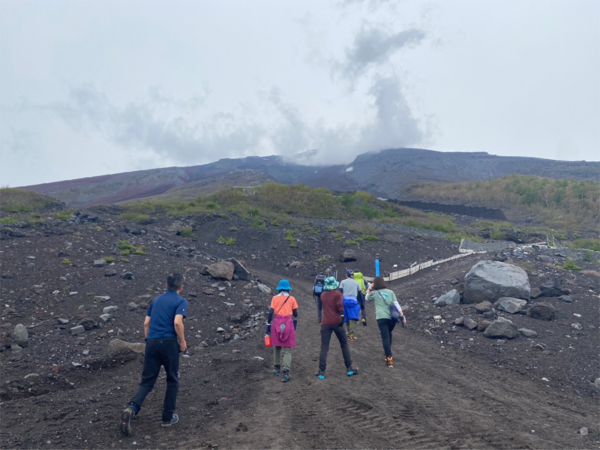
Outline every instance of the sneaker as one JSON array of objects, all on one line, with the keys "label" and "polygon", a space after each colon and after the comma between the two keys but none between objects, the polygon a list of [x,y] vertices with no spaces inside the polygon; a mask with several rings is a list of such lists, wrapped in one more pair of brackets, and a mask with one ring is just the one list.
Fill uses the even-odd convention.
[{"label": "sneaker", "polygon": [[358,375],[358,367],[356,367],[353,363],[350,368],[347,369],[347,375],[349,376]]},{"label": "sneaker", "polygon": [[325,379],[325,372],[321,371],[320,369],[315,375],[320,379],[322,380]]},{"label": "sneaker", "polygon": [[132,433],[132,421],[135,415],[133,407],[128,406],[123,412],[121,418],[120,431],[126,436],[130,436]]},{"label": "sneaker", "polygon": [[363,318],[362,320],[362,324],[363,326],[367,326],[367,322],[366,318]]},{"label": "sneaker", "polygon": [[275,376],[279,376],[281,373],[280,369],[280,365],[276,365],[275,364],[273,373]]},{"label": "sneaker", "polygon": [[161,426],[164,427],[168,427],[178,422],[179,420],[178,416],[177,414],[173,414],[171,421],[167,422],[162,422]]},{"label": "sneaker", "polygon": [[353,342],[357,341],[357,337],[354,335],[348,335],[348,340],[349,342]]},{"label": "sneaker", "polygon": [[392,368],[393,368],[393,357],[386,357],[386,363],[387,367]]},{"label": "sneaker", "polygon": [[289,374],[285,374],[282,379],[282,382],[289,382],[291,380],[291,376]]}]

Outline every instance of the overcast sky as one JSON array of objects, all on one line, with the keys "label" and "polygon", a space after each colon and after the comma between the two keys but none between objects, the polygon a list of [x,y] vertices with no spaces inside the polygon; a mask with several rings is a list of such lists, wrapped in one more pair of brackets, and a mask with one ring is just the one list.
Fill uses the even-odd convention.
[{"label": "overcast sky", "polygon": [[570,160],[600,160],[600,0],[397,0],[301,0],[207,0],[95,0],[53,1],[1,0],[0,9],[0,185],[17,186],[158,167],[197,165],[228,157],[280,154],[298,162],[315,164],[348,163],[359,153],[403,146],[446,151],[484,151],[492,154]]}]

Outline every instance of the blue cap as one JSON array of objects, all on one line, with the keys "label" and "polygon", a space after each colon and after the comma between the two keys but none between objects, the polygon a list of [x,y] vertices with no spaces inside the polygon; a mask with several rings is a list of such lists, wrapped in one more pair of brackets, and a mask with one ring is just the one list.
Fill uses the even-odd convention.
[{"label": "blue cap", "polygon": [[346,270],[346,275],[350,277],[354,276],[353,275],[353,271],[349,269]]}]

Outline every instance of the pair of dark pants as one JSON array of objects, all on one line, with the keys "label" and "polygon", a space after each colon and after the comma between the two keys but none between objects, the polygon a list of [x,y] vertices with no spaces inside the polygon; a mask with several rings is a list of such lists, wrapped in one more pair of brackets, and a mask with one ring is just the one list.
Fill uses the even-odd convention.
[{"label": "pair of dark pants", "polygon": [[319,362],[319,370],[324,373],[326,369],[326,362],[332,333],[335,333],[340,343],[346,368],[349,369],[352,367],[352,362],[346,334],[344,328],[337,325],[321,325],[321,348]]},{"label": "pair of dark pants", "polygon": [[179,355],[180,347],[176,338],[158,338],[154,339],[147,339],[146,344],[144,364],[141,380],[138,391],[129,403],[134,409],[137,415],[146,397],[152,390],[159,374],[161,366],[165,368],[167,379],[167,387],[163,407],[162,418],[163,422],[170,422],[176,407],[176,401],[179,383],[179,376],[178,372],[179,364]]},{"label": "pair of dark pants", "polygon": [[317,308],[318,314],[318,319],[319,323],[321,322],[322,318],[322,302],[320,296],[321,295],[318,295],[314,294],[314,296]]},{"label": "pair of dark pants", "polygon": [[364,296],[361,290],[359,290],[357,294],[357,299],[360,305],[361,311],[361,315],[363,319],[366,319],[365,300]]},{"label": "pair of dark pants", "polygon": [[377,321],[378,325],[381,335],[383,346],[386,357],[390,357],[393,356],[391,351],[392,341],[392,332],[396,324],[395,320],[389,319],[378,319]]}]

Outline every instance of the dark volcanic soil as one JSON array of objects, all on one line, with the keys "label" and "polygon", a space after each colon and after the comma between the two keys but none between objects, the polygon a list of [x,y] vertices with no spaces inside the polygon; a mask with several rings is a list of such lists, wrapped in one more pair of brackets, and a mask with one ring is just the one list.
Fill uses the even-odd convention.
[{"label": "dark volcanic soil", "polygon": [[[358,236],[338,229],[345,236],[339,241],[321,226],[295,225],[296,249],[284,239],[287,226],[254,228],[240,218],[192,217],[176,221],[166,219],[144,226],[118,221],[114,215],[102,214],[74,224],[50,219],[42,226],[2,234],[0,259],[3,345],[0,360],[2,365],[0,442],[2,448],[370,448],[597,448],[599,441],[598,391],[592,384],[600,374],[598,334],[598,278],[558,270],[530,255],[516,263],[527,262],[533,288],[559,274],[572,292],[573,303],[563,303],[557,298],[537,298],[558,307],[558,319],[548,322],[511,314],[514,323],[537,332],[539,337],[497,341],[452,323],[459,316],[481,320],[471,305],[455,305],[439,308],[432,305],[432,298],[458,287],[467,271],[478,261],[494,255],[475,255],[429,269],[391,284],[407,311],[409,327],[395,331],[396,368],[386,369],[372,305],[368,308],[369,326],[358,329],[359,340],[351,345],[353,359],[360,369],[358,377],[346,378],[338,345],[332,341],[326,380],[315,379],[320,341],[319,328],[310,291],[314,273],[334,264],[342,272],[347,266],[371,275],[374,255],[380,253],[384,272],[410,266],[413,262],[456,255],[458,244],[438,239],[391,234],[376,242],[362,241],[358,247],[343,243]],[[182,422],[167,430],[159,426],[165,377],[161,377],[134,424],[134,437],[123,438],[117,430],[119,414],[137,388],[144,356],[127,349],[116,349],[108,344],[117,338],[141,344],[146,303],[162,292],[165,276],[172,271],[186,272],[184,295],[190,302],[185,334],[192,350],[181,361],[181,383],[177,409]],[[263,347],[264,317],[271,297],[257,289],[257,280],[273,287],[281,277],[290,279],[301,309],[291,382],[283,385],[271,372],[271,352]],[[216,259],[233,256],[246,262],[253,274],[250,280],[219,281],[201,273],[202,266]],[[28,346],[11,351],[9,334],[19,322],[29,329]],[[119,238],[145,250],[145,255],[120,255]],[[341,264],[337,257],[345,247],[355,250],[359,261]],[[69,330],[87,318],[89,330],[75,337]],[[175,235],[184,225],[195,228],[192,239]],[[99,317],[107,306],[118,306],[106,324]],[[112,256],[114,264],[94,268],[93,261]],[[232,246],[216,244],[219,236],[237,238]],[[122,279],[124,272],[131,272],[134,279]],[[589,434],[577,434],[583,426]],[[300,261],[298,269],[288,266]]]}]

